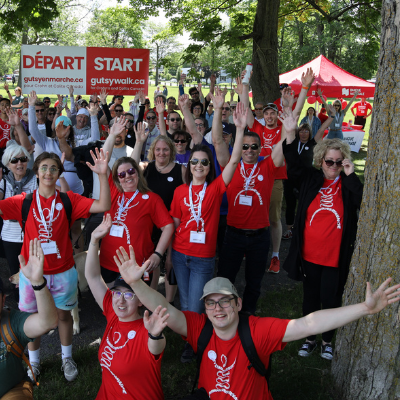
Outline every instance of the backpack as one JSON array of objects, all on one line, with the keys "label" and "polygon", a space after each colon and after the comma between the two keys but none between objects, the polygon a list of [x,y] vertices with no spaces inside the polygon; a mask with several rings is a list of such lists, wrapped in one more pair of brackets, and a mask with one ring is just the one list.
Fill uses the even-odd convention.
[{"label": "backpack", "polygon": [[2,311],[0,325],[1,323],[0,330],[0,334],[3,341],[6,347],[7,352],[13,354],[19,358],[23,359],[30,369],[35,382],[38,387],[40,385],[36,380],[32,367],[28,359],[24,353],[24,348],[19,341],[17,337],[13,331],[11,327],[10,318],[10,314],[8,310],[4,309]]},{"label": "backpack", "polygon": [[[252,367],[262,376],[266,378],[268,385],[271,372],[271,356],[269,362],[267,370],[265,366],[258,356],[251,334],[249,323],[249,315],[241,313],[239,313],[238,333],[243,348],[250,363],[247,368],[250,370]],[[196,386],[199,376],[201,362],[203,354],[210,340],[214,330],[212,324],[208,318],[199,336],[197,343],[197,370],[192,394]]]},{"label": "backpack", "polygon": [[[29,195],[28,193],[23,201],[22,208],[22,223],[21,225],[23,234],[25,231],[25,226],[28,216],[33,198],[33,194],[29,192]],[[60,192],[59,194],[62,202],[65,208],[65,210],[69,224],[69,228],[71,225],[72,205],[70,199],[66,193]]]}]

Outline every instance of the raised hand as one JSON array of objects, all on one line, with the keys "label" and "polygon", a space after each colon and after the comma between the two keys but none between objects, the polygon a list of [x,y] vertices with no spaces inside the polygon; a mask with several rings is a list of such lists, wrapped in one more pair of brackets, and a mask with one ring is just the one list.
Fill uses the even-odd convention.
[{"label": "raised hand", "polygon": [[9,86],[6,82],[4,85],[4,90],[5,88],[6,92],[9,90]]},{"label": "raised hand", "polygon": [[189,95],[188,94],[184,94],[180,96],[179,95],[178,102],[179,106],[181,110],[186,107],[188,107],[189,97]]},{"label": "raised hand", "polygon": [[138,127],[134,126],[134,130],[136,139],[137,142],[142,143],[146,142],[150,131],[145,129],[145,124],[141,122],[140,121],[137,125],[137,126]]},{"label": "raised hand", "polygon": [[71,127],[70,125],[66,126],[63,125],[63,121],[61,121],[57,124],[56,129],[56,135],[58,139],[66,139],[69,135]]},{"label": "raised hand", "polygon": [[366,295],[365,304],[368,310],[369,314],[374,314],[379,312],[388,305],[400,301],[400,284],[389,287],[388,286],[392,279],[393,278],[389,278],[382,283],[378,289],[373,293],[369,282],[367,282]]},{"label": "raised hand", "polygon": [[354,172],[354,164],[348,159],[344,159],[342,162],[342,164],[344,171],[347,176]]},{"label": "raised hand", "polygon": [[90,103],[90,107],[86,107],[86,108],[89,112],[90,116],[97,116],[98,110],[99,112],[99,108],[98,104]]},{"label": "raised hand", "polygon": [[291,109],[284,111],[283,113],[282,111],[278,117],[278,118],[282,123],[287,133],[295,131],[299,117],[294,118],[293,114]]},{"label": "raised hand", "polygon": [[156,110],[158,114],[163,115],[165,108],[165,106],[161,98],[157,98],[155,101]]},{"label": "raised hand", "polygon": [[28,100],[29,106],[35,106],[35,105],[37,101],[37,96],[35,91],[31,91],[29,95],[28,96]]},{"label": "raised hand", "polygon": [[103,175],[107,174],[108,164],[108,151],[105,155],[103,149],[101,149],[95,148],[96,154],[91,150],[90,153],[94,162],[94,166],[88,162],[86,162],[87,166],[94,172],[99,175]]},{"label": "raised hand", "polygon": [[291,87],[286,87],[288,88],[284,88],[282,92],[282,105],[284,108],[288,108],[292,109],[294,102],[295,98],[295,94]]},{"label": "raised hand", "polygon": [[91,236],[93,241],[97,242],[108,234],[111,228],[112,224],[112,221],[111,216],[109,213],[103,216],[103,218],[102,223],[93,231]]},{"label": "raised hand", "polygon": [[214,106],[214,109],[221,108],[222,108],[225,100],[225,96],[223,96],[220,88],[216,86],[215,91],[215,95],[214,95],[211,93],[209,94]]},{"label": "raised hand", "polygon": [[145,96],[143,91],[139,91],[139,97],[141,104],[145,104],[146,97]]},{"label": "raised hand", "polygon": [[334,117],[336,114],[336,108],[331,104],[326,105],[328,106],[328,110],[326,111],[329,111],[331,116]]},{"label": "raised hand", "polygon": [[127,121],[125,116],[121,116],[120,118],[116,119],[115,120],[113,125],[110,129],[110,134],[116,136],[117,136],[123,132],[125,131],[126,127]]},{"label": "raised hand", "polygon": [[361,91],[360,89],[356,89],[354,92],[354,97],[357,97],[358,95]]},{"label": "raised hand", "polygon": [[69,91],[70,97],[72,97],[74,92],[74,88],[73,85],[69,85],[71,86],[67,86]]},{"label": "raised hand", "polygon": [[210,79],[210,83],[214,83],[215,85],[216,81],[216,75],[214,74],[212,74],[209,79]]},{"label": "raised hand", "polygon": [[31,283],[32,285],[37,286],[43,283],[43,273],[44,255],[41,246],[40,242],[36,238],[30,241],[29,246],[29,259],[28,264],[25,264],[25,260],[21,253],[18,257],[21,267],[23,273]]},{"label": "raised hand", "polygon": [[170,318],[166,308],[163,308],[160,304],[154,311],[150,317],[148,309],[144,312],[143,321],[145,327],[148,332],[153,336],[159,336],[167,325],[167,319]]},{"label": "raised hand", "polygon": [[306,72],[303,72],[302,76],[301,77],[302,86],[310,88],[315,78],[315,74],[313,72],[312,68],[307,68]]},{"label": "raised hand", "polygon": [[102,88],[99,95],[101,104],[106,104],[107,96],[108,95],[106,89],[104,88]]},{"label": "raised hand", "polygon": [[236,107],[235,111],[233,113],[233,121],[237,128],[240,128],[245,129],[247,125],[247,120],[248,108],[249,107],[245,108],[243,103],[239,102]]},{"label": "raised hand", "polygon": [[135,258],[135,254],[132,246],[130,244],[129,249],[130,253],[129,257],[125,249],[121,246],[117,251],[114,260],[124,281],[131,285],[132,283],[140,280],[148,265],[150,261],[147,261],[141,266],[138,265]]},{"label": "raised hand", "polygon": [[242,79],[241,77],[237,77],[236,80],[236,85],[235,89],[234,89],[236,93],[237,93],[239,97],[242,97],[243,90],[243,86]]},{"label": "raised hand", "polygon": [[20,124],[20,120],[17,111],[11,108],[6,108],[6,110],[5,110],[9,120],[8,119],[8,124],[14,126],[18,125]]},{"label": "raised hand", "polygon": [[224,97],[224,99],[228,91],[228,89],[226,86],[221,92]]}]

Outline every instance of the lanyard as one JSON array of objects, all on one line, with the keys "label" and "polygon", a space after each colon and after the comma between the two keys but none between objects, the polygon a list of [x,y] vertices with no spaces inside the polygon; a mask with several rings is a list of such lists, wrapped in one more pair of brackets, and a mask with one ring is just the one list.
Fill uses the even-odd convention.
[{"label": "lanyard", "polygon": [[340,115],[339,114],[341,113],[336,113],[335,115],[335,119],[337,122],[338,123],[339,123]]},{"label": "lanyard", "polygon": [[334,185],[338,180],[339,180],[340,176],[339,174],[335,179],[329,186],[325,187],[321,187],[320,191],[321,190],[326,190],[330,188],[330,186]]},{"label": "lanyard", "polygon": [[36,190],[36,201],[39,214],[40,215],[41,221],[47,233],[49,239],[50,235],[49,229],[53,221],[53,218],[56,201],[57,194],[57,190],[55,193],[55,197],[52,202],[51,209],[49,216],[49,224],[47,225],[46,219],[45,219],[41,205],[39,193],[39,190]]},{"label": "lanyard", "polygon": [[307,143],[304,143],[302,147],[299,145],[301,145],[301,141],[299,139],[298,146],[298,154],[302,154],[300,153],[302,152],[304,148]]},{"label": "lanyard", "polygon": [[244,176],[245,184],[245,190],[246,194],[251,181],[253,175],[255,171],[258,164],[258,162],[254,165],[249,176],[249,177],[246,178],[246,172],[245,170],[243,161],[241,159],[241,167],[242,175]]},{"label": "lanyard", "polygon": [[130,204],[135,198],[139,192],[137,189],[133,196],[129,199],[125,205],[124,206],[125,196],[123,192],[123,194],[120,205],[118,211],[118,215],[117,219],[119,223],[121,220],[121,214],[128,208]]},{"label": "lanyard", "polygon": [[207,186],[207,182],[205,182],[203,188],[199,194],[198,210],[197,214],[195,210],[192,197],[192,183],[191,181],[189,188],[189,197],[190,207],[191,213],[197,224],[197,231],[199,228],[199,224],[201,216],[202,201],[203,201],[205,194]]}]

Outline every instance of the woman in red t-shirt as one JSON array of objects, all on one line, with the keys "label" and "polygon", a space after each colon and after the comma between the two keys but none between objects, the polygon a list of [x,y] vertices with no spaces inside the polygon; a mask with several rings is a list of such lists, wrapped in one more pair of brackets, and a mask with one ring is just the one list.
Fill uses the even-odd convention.
[{"label": "woman in red t-shirt", "polygon": [[[314,149],[314,166],[322,169],[308,168],[302,163],[297,144],[291,134],[283,144],[283,149],[288,169],[288,179],[300,190],[298,207],[291,246],[283,268],[288,271],[290,277],[297,280],[303,280],[303,316],[322,308],[323,309],[339,307],[341,303],[341,297],[347,277],[357,229],[357,211],[360,207],[362,196],[362,185],[354,170],[354,165],[350,159],[350,149],[348,144],[339,139],[327,139],[317,144]],[[330,360],[333,356],[332,338],[334,334],[334,330],[322,333],[321,357]],[[316,336],[309,336],[299,351],[299,356],[308,356],[316,347]]]},{"label": "woman in red t-shirt", "polygon": [[85,274],[91,291],[107,320],[107,326],[99,348],[99,360],[102,371],[102,383],[96,399],[112,399],[121,398],[141,400],[151,399],[160,400],[164,399],[161,384],[161,359],[166,343],[163,333],[169,314],[166,315],[166,309],[157,308],[150,318],[148,311],[145,311],[143,319],[140,313],[141,304],[130,286],[119,276],[115,282],[113,287],[110,291],[100,274],[100,265],[98,253],[100,240],[110,233],[110,229],[114,226],[109,213],[92,233],[85,266]]},{"label": "woman in red t-shirt", "polygon": [[[247,112],[242,103],[239,103],[234,114],[234,119],[237,129],[235,145],[229,162],[219,177],[215,179],[215,170],[212,153],[207,146],[199,145],[193,147],[186,172],[186,183],[178,187],[175,191],[170,212],[174,220],[176,231],[172,246],[172,260],[178,284],[182,311],[193,311],[201,313],[204,309],[204,303],[200,301],[205,283],[212,279],[214,273],[216,245],[221,201],[227,186],[230,182],[241,157],[244,131],[246,124]],[[187,346],[181,360],[184,362],[192,360],[193,350]]]}]

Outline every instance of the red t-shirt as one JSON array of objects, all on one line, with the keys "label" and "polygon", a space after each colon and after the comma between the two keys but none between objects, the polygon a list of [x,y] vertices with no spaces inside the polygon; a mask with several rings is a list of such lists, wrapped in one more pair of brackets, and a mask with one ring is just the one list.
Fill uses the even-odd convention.
[{"label": "red t-shirt", "polygon": [[[269,226],[269,209],[272,189],[275,177],[276,168],[270,156],[258,163],[249,185],[247,196],[252,197],[251,206],[240,204],[240,195],[245,195],[245,183],[244,174],[241,168],[241,163],[237,166],[231,182],[227,189],[228,206],[227,225],[242,229],[259,229]],[[254,165],[244,163],[245,172],[245,176],[249,177]]]},{"label": "red t-shirt", "polygon": [[107,320],[107,326],[99,348],[98,356],[102,372],[102,383],[96,398],[98,400],[108,399],[112,400],[126,398],[134,400],[146,400],[150,399],[159,400],[164,399],[161,384],[161,363],[162,355],[154,356],[148,349],[148,332],[144,326],[143,319],[127,322],[121,322],[116,315],[112,306],[112,295],[109,289],[103,300],[103,313]]},{"label": "red t-shirt", "polygon": [[[281,139],[281,127],[277,126],[276,128],[270,129],[264,126],[255,120],[253,126],[251,130],[259,135],[261,141],[262,147],[261,151],[260,156],[265,157],[270,155],[275,145],[279,143]],[[275,179],[287,179],[286,165],[284,164],[283,166],[278,168],[275,172]]]},{"label": "red t-shirt", "polygon": [[[190,231],[197,231],[197,224],[191,213],[189,197],[189,185],[185,184],[179,186],[175,191],[170,212],[171,216],[180,220],[180,224],[176,230],[172,246],[174,250],[189,256],[209,258],[215,256],[220,210],[223,195],[226,191],[226,187],[221,175],[207,186],[204,198],[202,203],[201,218],[199,225],[199,231],[203,231],[206,233],[205,244],[199,243],[190,243]],[[192,185],[192,198],[195,211],[197,212],[199,201],[199,194],[203,188],[203,185]]]},{"label": "red t-shirt", "polygon": [[352,106],[351,110],[356,109],[356,116],[366,116],[368,111],[368,110],[372,110],[372,107],[370,103],[369,102],[361,103],[363,102],[358,102]]},{"label": "red t-shirt", "polygon": [[[27,264],[29,257],[29,241],[38,238],[41,242],[45,242],[49,239],[56,242],[57,250],[57,254],[51,254],[45,255],[44,264],[44,274],[56,274],[64,272],[70,269],[74,264],[72,244],[68,233],[70,228],[68,225],[68,219],[58,191],[54,212],[52,224],[49,237],[47,235],[46,230],[41,228],[42,224],[36,202],[36,190],[35,190],[25,226],[25,232],[22,250],[22,254]],[[0,208],[3,214],[2,217],[6,220],[17,220],[21,225],[22,221],[22,206],[26,193],[5,199],[0,202]],[[89,217],[89,211],[94,201],[68,190],[67,194],[72,202],[71,226],[77,219]],[[48,221],[54,195],[47,199],[40,196],[42,210],[47,222]]]},{"label": "red t-shirt", "polygon": [[0,148],[5,148],[7,143],[10,139],[10,136],[11,126],[0,118]]},{"label": "red t-shirt", "polygon": [[319,112],[318,117],[320,120],[322,125],[329,117],[326,113]]},{"label": "red t-shirt", "polygon": [[343,206],[341,178],[336,182],[324,179],[323,187],[327,187],[332,184],[328,189],[320,191],[307,209],[302,254],[303,259],[315,264],[333,267],[338,267],[343,228]]},{"label": "red t-shirt", "polygon": [[[129,206],[128,210],[121,214],[121,224],[124,228],[123,233],[123,237],[119,237],[108,235],[102,239],[100,251],[100,265],[106,269],[118,272],[118,268],[113,258],[116,254],[116,250],[122,245],[129,254],[129,244],[133,246],[137,263],[141,265],[151,256],[154,251],[154,245],[151,239],[152,230],[154,225],[161,228],[173,222],[160,196],[152,192],[149,192],[145,194],[139,193]],[[118,225],[118,216],[119,204],[124,193],[125,196],[124,204],[126,204],[135,192],[119,192],[112,179],[112,174],[109,174],[109,181],[111,196],[111,208],[109,212],[112,218],[113,225]]]},{"label": "red t-shirt", "polygon": [[[283,111],[282,103],[282,99],[280,98],[279,98],[273,102],[277,106],[278,110],[278,114]],[[292,106],[292,110],[294,110],[296,106],[297,99],[295,99],[295,101],[293,105]],[[283,125],[279,119],[277,121],[277,125],[280,127]]]},{"label": "red t-shirt", "polygon": [[[168,132],[169,126],[167,121],[168,113],[165,109],[164,111],[164,120],[166,125],[166,129]],[[159,130],[159,116],[156,110],[156,108],[155,108],[152,110],[156,112],[157,120],[156,125]],[[145,112],[144,116],[144,120],[146,120],[147,114],[149,110]]]},{"label": "red t-shirt", "polygon": [[[222,340],[214,332],[203,354],[200,369],[198,388],[204,387],[211,400],[225,400],[229,399],[252,400],[272,400],[266,379],[256,372],[254,368],[248,368],[249,361],[243,349],[238,333],[230,340]],[[282,340],[285,334],[287,326],[290,320],[285,320],[273,318],[264,318],[249,316],[249,322],[252,339],[260,359],[267,369],[270,355],[276,351],[283,350],[286,345]],[[205,314],[198,314],[194,312],[184,311],[187,323],[187,340],[196,352],[198,339],[207,317]]]}]

